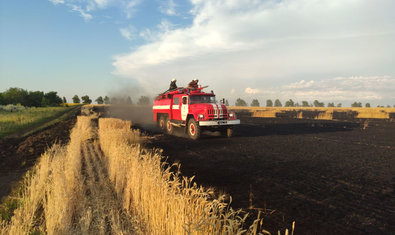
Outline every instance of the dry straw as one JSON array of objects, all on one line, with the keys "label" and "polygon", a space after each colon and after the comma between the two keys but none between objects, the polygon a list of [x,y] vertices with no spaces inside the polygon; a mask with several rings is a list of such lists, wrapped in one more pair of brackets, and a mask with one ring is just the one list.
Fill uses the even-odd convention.
[{"label": "dry straw", "polygon": [[78,117],[77,125],[72,130],[70,143],[66,146],[55,145],[42,155],[38,163],[25,178],[25,189],[23,195],[20,199],[22,205],[14,211],[14,215],[9,222],[0,222],[0,234],[122,234],[135,233],[131,218],[126,214],[122,212],[122,207],[115,196],[103,165],[98,157],[100,153],[98,145],[91,140],[95,136],[90,117]]}]

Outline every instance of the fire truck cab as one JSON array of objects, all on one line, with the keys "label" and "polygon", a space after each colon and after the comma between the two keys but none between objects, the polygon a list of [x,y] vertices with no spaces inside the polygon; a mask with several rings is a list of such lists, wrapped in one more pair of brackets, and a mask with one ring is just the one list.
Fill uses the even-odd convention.
[{"label": "fire truck cab", "polygon": [[230,138],[233,132],[232,127],[235,125],[240,124],[240,120],[237,119],[235,113],[229,111],[225,105],[216,101],[214,92],[208,93],[202,91],[204,87],[200,87],[195,89],[179,88],[176,90],[163,93],[157,96],[154,101],[153,110],[153,117],[158,126],[168,134],[172,134],[175,127],[185,128],[190,138],[195,140],[199,138],[202,130],[205,129],[218,130]]}]

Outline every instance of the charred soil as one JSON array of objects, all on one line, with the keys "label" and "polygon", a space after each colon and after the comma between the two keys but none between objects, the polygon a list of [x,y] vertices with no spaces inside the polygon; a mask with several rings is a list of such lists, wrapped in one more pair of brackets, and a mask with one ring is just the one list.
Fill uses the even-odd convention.
[{"label": "charred soil", "polygon": [[183,174],[189,176],[195,175],[196,182],[207,187],[214,187],[220,192],[232,195],[232,208],[241,208],[254,214],[261,209],[265,216],[264,223],[269,230],[276,233],[277,229],[291,228],[292,220],[296,222],[295,234],[389,234],[395,230],[394,222],[395,202],[394,186],[395,180],[395,123],[386,121],[372,121],[367,124],[362,122],[341,122],[317,120],[273,119],[253,118],[247,113],[239,113],[242,124],[235,128],[234,138],[221,137],[218,133],[207,133],[198,141],[189,140],[180,130],[179,137],[164,135],[143,126],[153,138],[150,147],[162,148],[168,162],[181,162]]}]

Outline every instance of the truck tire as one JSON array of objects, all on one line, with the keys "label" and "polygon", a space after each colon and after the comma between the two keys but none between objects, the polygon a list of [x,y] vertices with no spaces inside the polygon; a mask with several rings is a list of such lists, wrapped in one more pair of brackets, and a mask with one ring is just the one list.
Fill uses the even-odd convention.
[{"label": "truck tire", "polygon": [[164,116],[160,116],[159,120],[158,121],[158,125],[161,130],[165,130],[166,124],[166,118]]},{"label": "truck tire", "polygon": [[199,139],[200,135],[200,127],[198,123],[193,119],[195,118],[192,118],[188,120],[187,130],[188,134],[191,139],[195,140]]},{"label": "truck tire", "polygon": [[167,134],[172,135],[174,131],[174,127],[171,123],[169,118],[166,118],[166,122],[165,120],[166,126],[166,130]]},{"label": "truck tire", "polygon": [[228,127],[226,130],[226,132],[225,132],[227,137],[230,138],[233,136],[233,128],[232,127]]},{"label": "truck tire", "polygon": [[231,127],[223,127],[220,132],[221,132],[221,135],[225,137],[230,138],[233,136],[233,128]]}]

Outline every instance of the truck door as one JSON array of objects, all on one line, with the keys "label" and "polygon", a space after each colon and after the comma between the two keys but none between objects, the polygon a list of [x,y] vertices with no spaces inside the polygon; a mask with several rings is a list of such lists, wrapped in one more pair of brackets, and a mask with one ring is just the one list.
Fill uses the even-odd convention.
[{"label": "truck door", "polygon": [[172,107],[171,111],[172,109],[172,115],[171,119],[176,120],[181,120],[181,114],[180,105],[181,101],[180,103],[180,98],[179,96],[177,97],[173,97]]},{"label": "truck door", "polygon": [[188,100],[188,96],[184,96],[182,97],[181,110],[181,120],[186,120],[187,114],[188,116],[188,107],[189,109],[188,105],[189,101]]}]

